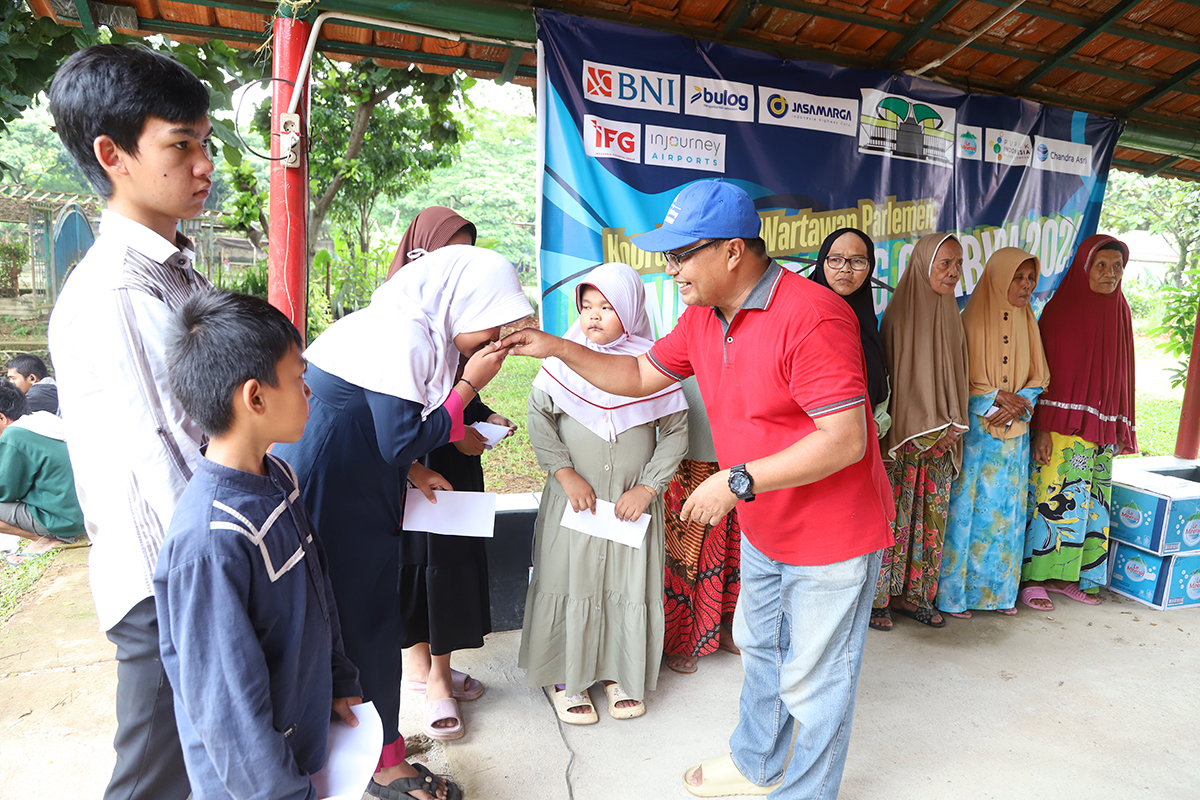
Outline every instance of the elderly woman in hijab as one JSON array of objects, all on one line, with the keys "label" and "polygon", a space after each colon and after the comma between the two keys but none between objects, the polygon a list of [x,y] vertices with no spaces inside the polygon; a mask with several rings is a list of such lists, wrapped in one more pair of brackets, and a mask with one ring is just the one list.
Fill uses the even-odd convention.
[{"label": "elderly woman in hijab", "polygon": [[833,232],[824,240],[817,257],[817,263],[809,277],[813,281],[832,290],[847,301],[858,320],[866,364],[868,397],[874,414],[878,435],[882,439],[889,430],[891,421],[887,411],[889,392],[888,372],[871,290],[871,280],[876,264],[874,241],[863,231],[853,228],[843,228]]},{"label": "elderly woman in hijab", "polygon": [[[458,244],[440,249],[411,263],[375,291],[369,306],[334,323],[306,350],[311,411],[303,436],[297,443],[276,445],[275,452],[296,467],[306,505],[327,549],[330,577],[339,611],[346,654],[360,670],[364,699],[375,702],[384,726],[384,749],[368,791],[378,797],[462,797],[459,788],[404,760],[404,741],[398,731],[401,676],[401,619],[398,613],[402,515],[405,487],[412,462],[445,443],[463,438],[463,409],[499,371],[506,352],[493,347],[501,326],[533,313],[512,264],[494,252]],[[459,378],[460,356],[469,357]]]},{"label": "elderly woman in hijab", "polygon": [[[407,531],[400,537],[401,647],[408,649],[403,687],[424,696],[424,731],[431,738],[442,740],[461,738],[466,732],[457,702],[477,699],[485,689],[479,680],[450,667],[452,651],[482,647],[491,627],[486,547],[484,538]],[[485,489],[481,457],[487,441],[472,425],[480,421],[515,429],[511,421],[489,408],[476,396],[463,410],[464,438],[437,448],[410,467],[410,479],[444,489],[479,492]],[[407,263],[449,245],[475,244],[476,226],[447,207],[435,206],[418,213],[406,231],[387,278],[391,280]]]},{"label": "elderly woman in hijab", "polygon": [[1019,248],[1005,247],[993,253],[961,316],[968,346],[970,430],[965,434],[962,467],[952,489],[936,607],[954,617],[970,618],[972,609],[995,610],[1014,615],[1024,546],[1029,466],[1029,423],[1036,400],[1049,382],[1050,374],[1030,301],[1039,276],[1039,260]]},{"label": "elderly woman in hijab", "polygon": [[962,270],[962,246],[952,234],[931,234],[918,241],[881,322],[886,362],[894,385],[891,403],[892,427],[883,441],[896,502],[892,547],[885,550],[870,626],[878,630],[891,630],[890,610],[934,628],[944,627],[945,621],[935,608],[952,477],[960,469],[962,454],[961,434],[968,429],[968,373],[966,341],[954,291]]},{"label": "elderly woman in hijab", "polygon": [[1128,246],[1108,235],[1094,235],[1082,241],[1064,278],[1042,313],[1040,328],[1052,379],[1033,416],[1031,500],[1035,505],[1026,532],[1020,596],[1023,603],[1038,610],[1054,609],[1047,593],[1055,593],[1092,606],[1101,602],[1095,595],[1106,580],[1113,456],[1138,452],[1135,431],[1134,347],[1130,308],[1120,286],[1128,256]]}]

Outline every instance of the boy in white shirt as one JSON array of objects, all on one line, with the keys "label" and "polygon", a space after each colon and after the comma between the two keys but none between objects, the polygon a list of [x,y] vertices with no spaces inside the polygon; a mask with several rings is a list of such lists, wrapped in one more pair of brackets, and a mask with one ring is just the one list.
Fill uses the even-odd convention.
[{"label": "boy in white shirt", "polygon": [[58,71],[50,90],[50,106],[57,132],[76,163],[107,202],[101,218],[99,238],[69,277],[51,316],[48,336],[78,495],[93,546],[89,562],[91,588],[101,626],[118,650],[116,765],[105,795],[106,800],[145,798],[184,800],[190,793],[174,717],[172,692],[161,664],[152,577],[165,530],[191,474],[203,434],[167,389],[164,336],[171,316],[191,294],[211,287],[192,267],[193,244],[177,230],[180,220],[198,215],[212,187],[208,90],[186,67],[144,48],[96,45],[73,54]]}]

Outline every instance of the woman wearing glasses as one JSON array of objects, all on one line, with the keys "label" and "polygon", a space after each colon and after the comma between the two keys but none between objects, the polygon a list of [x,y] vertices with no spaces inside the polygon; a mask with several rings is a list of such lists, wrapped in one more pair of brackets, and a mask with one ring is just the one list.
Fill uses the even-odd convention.
[{"label": "woman wearing glasses", "polygon": [[879,438],[884,438],[892,422],[886,410],[890,391],[887,368],[871,291],[870,279],[874,271],[876,261],[873,241],[865,232],[852,228],[843,228],[833,232],[824,240],[817,258],[817,264],[809,275],[811,280],[832,290],[845,299],[858,319],[862,344],[866,363],[868,396],[873,410]]},{"label": "woman wearing glasses", "polygon": [[935,607],[952,478],[960,470],[962,454],[961,434],[968,429],[968,360],[966,339],[954,292],[962,272],[963,248],[952,234],[931,234],[918,241],[882,319],[881,330],[893,392],[891,400],[892,426],[883,442],[896,502],[892,547],[884,550],[883,565],[870,625],[877,630],[891,630],[891,611],[937,629],[946,623]]}]

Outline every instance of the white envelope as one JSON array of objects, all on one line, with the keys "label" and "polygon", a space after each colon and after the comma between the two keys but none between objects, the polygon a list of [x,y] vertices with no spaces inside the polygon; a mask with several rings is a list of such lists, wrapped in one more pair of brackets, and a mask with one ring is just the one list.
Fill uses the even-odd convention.
[{"label": "white envelope", "polygon": [[421,531],[441,534],[489,538],[494,536],[496,493],[435,490],[436,504],[429,501],[419,489],[409,488],[407,492],[402,528],[409,531]]},{"label": "white envelope", "polygon": [[509,434],[511,429],[506,426],[493,424],[486,422],[476,422],[469,426],[479,431],[486,438],[486,448],[491,449],[497,445]]},{"label": "white envelope", "polygon": [[372,702],[350,707],[360,723],[352,728],[339,718],[330,723],[328,742],[328,756],[325,766],[310,778],[320,800],[360,800],[374,773],[382,746],[383,732],[381,719]]},{"label": "white envelope", "polygon": [[563,526],[586,534],[609,540],[638,549],[641,548],[651,517],[646,512],[635,520],[627,522],[620,520],[615,516],[615,503],[597,499],[595,514],[587,510],[576,512],[568,505],[565,510],[561,522]]}]

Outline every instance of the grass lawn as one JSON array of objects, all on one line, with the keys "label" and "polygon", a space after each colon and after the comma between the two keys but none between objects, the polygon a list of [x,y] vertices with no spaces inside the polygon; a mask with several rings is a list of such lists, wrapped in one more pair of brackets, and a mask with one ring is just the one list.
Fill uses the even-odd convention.
[{"label": "grass lawn", "polygon": [[58,552],[52,551],[42,556],[26,559],[20,565],[13,565],[0,558],[0,622],[8,620],[16,610],[20,599],[38,580],[47,567],[51,565],[58,556]]},{"label": "grass lawn", "polygon": [[541,490],[547,474],[539,468],[527,435],[526,424],[529,388],[540,367],[540,359],[514,356],[506,359],[500,372],[483,390],[483,400],[490,408],[516,423],[517,427],[515,434],[484,455],[482,459],[486,489],[500,493],[515,493]]},{"label": "grass lawn", "polygon": [[1138,445],[1142,455],[1173,455],[1182,405],[1183,387],[1171,388],[1170,376],[1165,370],[1176,365],[1174,359],[1156,348],[1156,339],[1135,330],[1136,388],[1136,416]]}]

